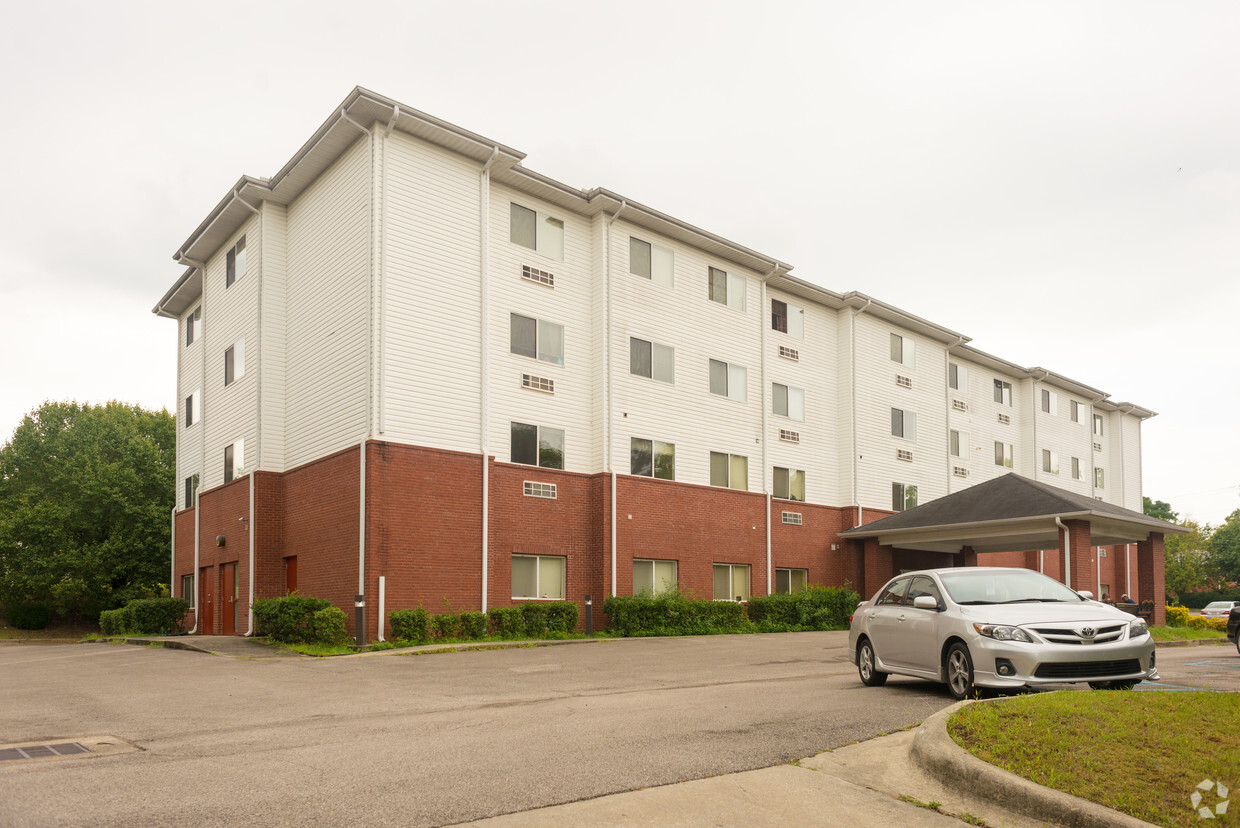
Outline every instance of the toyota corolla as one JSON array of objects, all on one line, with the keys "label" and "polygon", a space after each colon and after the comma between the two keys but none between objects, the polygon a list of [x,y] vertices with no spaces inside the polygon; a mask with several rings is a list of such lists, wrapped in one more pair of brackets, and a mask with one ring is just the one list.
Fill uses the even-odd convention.
[{"label": "toyota corolla", "polygon": [[946,683],[952,696],[960,700],[975,694],[977,688],[1006,689],[1084,681],[1097,689],[1128,689],[1143,680],[1156,681],[1155,646],[1144,620],[1093,600],[1088,592],[1075,592],[1054,579],[1024,568],[962,567],[905,573],[891,580],[869,600],[860,604],[850,621],[850,654],[864,685],[881,686],[891,673]]}]

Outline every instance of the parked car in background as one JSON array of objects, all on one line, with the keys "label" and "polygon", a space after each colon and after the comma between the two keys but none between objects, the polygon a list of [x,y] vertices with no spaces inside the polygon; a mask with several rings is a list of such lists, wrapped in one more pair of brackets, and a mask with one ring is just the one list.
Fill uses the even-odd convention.
[{"label": "parked car in background", "polygon": [[1233,642],[1236,646],[1238,654],[1240,654],[1240,606],[1232,608],[1229,615],[1226,632],[1227,638]]},{"label": "parked car in background", "polygon": [[1201,613],[1203,617],[1209,617],[1228,618],[1231,611],[1235,608],[1240,606],[1240,601],[1216,601],[1208,604],[1203,608]]},{"label": "parked car in background", "polygon": [[1143,680],[1159,680],[1155,665],[1155,646],[1144,619],[1092,600],[1090,593],[1079,593],[1044,575],[1027,569],[987,567],[961,567],[910,572],[894,578],[856,610],[850,621],[850,654],[864,685],[881,686],[892,673],[946,683],[952,696],[959,700],[975,694],[977,688],[1007,689],[1085,681],[1096,689],[1128,689]]}]

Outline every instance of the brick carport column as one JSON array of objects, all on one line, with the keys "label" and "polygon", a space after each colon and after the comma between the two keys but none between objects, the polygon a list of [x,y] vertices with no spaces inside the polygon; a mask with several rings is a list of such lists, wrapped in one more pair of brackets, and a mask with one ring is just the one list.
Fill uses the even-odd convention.
[{"label": "brick carport column", "polygon": [[960,552],[956,555],[953,565],[957,567],[973,567],[977,566],[977,554],[971,546],[966,545],[962,547]]},{"label": "brick carport column", "polygon": [[1151,533],[1146,541],[1137,542],[1136,563],[1138,591],[1141,600],[1152,600],[1154,605],[1153,625],[1165,625],[1164,537],[1162,533]]},{"label": "brick carport column", "polygon": [[861,598],[868,601],[884,584],[894,576],[894,565],[892,547],[880,545],[876,538],[867,538],[864,542],[864,593]]}]

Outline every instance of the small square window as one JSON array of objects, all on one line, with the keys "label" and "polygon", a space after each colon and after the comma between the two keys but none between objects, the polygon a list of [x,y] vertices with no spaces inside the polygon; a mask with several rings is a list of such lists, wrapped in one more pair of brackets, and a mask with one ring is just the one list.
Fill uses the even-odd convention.
[{"label": "small square window", "polygon": [[717,452],[710,452],[710,486],[725,487],[740,490],[748,490],[747,457],[743,456]]},{"label": "small square window", "polygon": [[521,206],[515,203],[510,204],[510,242],[528,248],[550,258],[563,261],[564,256],[564,220]]},{"label": "small square window", "polygon": [[746,311],[746,282],[744,278],[710,266],[708,270],[708,299],[742,312]]},{"label": "small square window", "polygon": [[803,470],[797,470],[779,467],[773,467],[773,498],[802,502],[805,502],[805,474]]},{"label": "small square window", "polygon": [[510,422],[510,460],[514,463],[564,470],[565,431],[558,429],[516,422]]},{"label": "small square window", "polygon": [[226,253],[226,287],[229,287],[246,274],[246,239],[243,235],[234,246]]}]

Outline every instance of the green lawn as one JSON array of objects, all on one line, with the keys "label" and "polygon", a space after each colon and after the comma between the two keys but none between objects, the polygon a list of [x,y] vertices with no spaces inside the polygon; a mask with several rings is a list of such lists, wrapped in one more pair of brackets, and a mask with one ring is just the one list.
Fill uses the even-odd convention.
[{"label": "green lawn", "polygon": [[1222,639],[1226,637],[1224,632],[1205,629],[1195,629],[1187,627],[1161,627],[1151,626],[1149,630],[1151,635],[1156,642],[1169,641],[1194,640]]},{"label": "green lawn", "polygon": [[[1148,821],[1164,826],[1240,825],[1240,694],[1203,692],[1067,691],[1036,694],[965,706],[948,720],[948,731],[957,742],[978,757],[1048,787],[1088,799]],[[1236,807],[1224,816],[1205,823],[1189,801],[1198,784],[1207,779],[1226,784]],[[1212,806],[1219,801],[1212,790],[1202,804]]]}]

